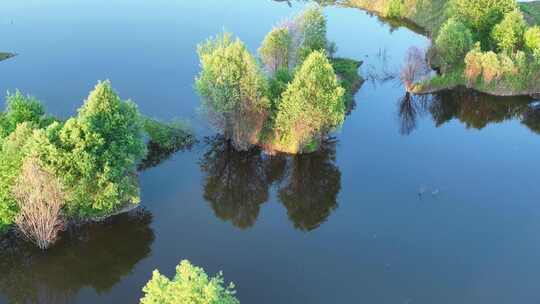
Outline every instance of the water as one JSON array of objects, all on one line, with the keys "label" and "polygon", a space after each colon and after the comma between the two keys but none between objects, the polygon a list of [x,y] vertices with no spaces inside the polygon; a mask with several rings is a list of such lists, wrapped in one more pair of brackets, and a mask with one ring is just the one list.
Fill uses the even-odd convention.
[{"label": "water", "polygon": [[253,52],[274,23],[301,10],[303,5],[260,0],[194,1],[95,0],[87,1],[50,0],[46,2],[25,0],[3,2],[0,17],[1,50],[17,52],[19,56],[0,63],[0,91],[19,89],[39,97],[51,112],[62,117],[73,115],[98,79],[110,79],[122,97],[134,99],[143,113],[162,119],[189,117],[202,142],[141,174],[142,210],[63,235],[59,244],[46,254],[20,244],[0,253],[0,303],[136,303],[142,294],[141,289],[156,267],[170,277],[180,259],[187,259],[213,273],[223,269],[226,279],[236,283],[241,303],[491,303],[539,303],[537,283],[540,279],[540,222],[538,153],[540,149],[540,108],[525,98],[497,98],[454,91],[425,99],[407,99],[399,82],[380,79],[397,73],[409,46],[427,47],[428,40],[404,28],[393,29],[357,9],[327,8],[329,36],[339,46],[338,55],[363,60],[362,74],[371,76],[356,96],[356,107],[335,139],[317,154],[294,157],[270,157],[257,152],[235,153],[209,129],[196,110],[199,101],[193,89],[193,78],[199,70],[195,44],[225,29],[239,35]]}]

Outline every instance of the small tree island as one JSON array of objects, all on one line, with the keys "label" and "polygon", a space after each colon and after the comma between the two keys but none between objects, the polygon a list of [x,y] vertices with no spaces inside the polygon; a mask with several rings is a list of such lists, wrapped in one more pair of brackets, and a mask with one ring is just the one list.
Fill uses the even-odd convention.
[{"label": "small tree island", "polygon": [[254,146],[259,146],[269,153],[283,152],[293,154],[314,152],[327,135],[341,126],[347,113],[353,106],[353,95],[360,87],[362,80],[358,74],[359,62],[353,60],[333,57],[336,46],[327,40],[326,19],[320,7],[313,6],[307,9],[294,19],[286,21],[274,28],[265,38],[259,50],[260,61],[252,55],[240,40],[227,33],[215,37],[198,46],[201,67],[201,71],[196,80],[196,88],[202,99],[202,107],[213,125],[240,151],[248,150]]}]

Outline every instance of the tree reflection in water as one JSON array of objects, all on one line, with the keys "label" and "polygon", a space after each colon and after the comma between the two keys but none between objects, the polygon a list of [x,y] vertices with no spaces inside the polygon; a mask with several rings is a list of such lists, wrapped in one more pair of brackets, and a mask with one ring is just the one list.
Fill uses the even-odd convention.
[{"label": "tree reflection in water", "polygon": [[83,288],[92,288],[99,294],[107,292],[125,276],[131,272],[135,265],[149,255],[154,238],[154,234],[150,226],[152,219],[151,213],[141,209],[137,209],[128,213],[119,215],[107,220],[103,223],[86,224],[63,233],[58,243],[46,252],[41,251],[33,246],[13,236],[0,241],[0,289],[2,294],[6,296],[10,303],[70,303],[74,301],[73,297]]},{"label": "tree reflection in water", "polygon": [[417,119],[425,115],[430,115],[436,127],[438,127],[452,120],[456,119],[462,123],[468,128],[482,129],[488,125],[500,123],[511,120],[519,120],[533,131],[537,132],[540,128],[540,107],[534,104],[529,97],[501,97],[493,96],[477,92],[470,90],[461,89],[446,91],[430,95],[417,96],[406,93],[404,97],[399,100],[397,105],[398,109],[398,116],[400,124],[400,134],[405,135],[409,135],[416,127]]},{"label": "tree reflection in water", "polygon": [[204,199],[209,202],[217,217],[225,221],[229,221],[238,228],[245,229],[253,226],[258,218],[261,205],[268,201],[272,187],[276,188],[279,199],[287,209],[289,217],[296,228],[306,231],[314,229],[324,222],[337,205],[337,196],[341,187],[341,174],[335,163],[335,139],[328,140],[318,152],[302,155],[292,156],[283,154],[273,155],[266,155],[256,148],[246,152],[237,152],[230,143],[220,136],[205,139],[208,147],[200,162],[201,170],[205,173],[204,184]]},{"label": "tree reflection in water", "polygon": [[293,156],[290,162],[286,185],[279,190],[279,198],[286,208],[290,219],[298,229],[306,231],[312,230],[320,226],[337,206],[337,197],[341,187],[341,173],[335,164],[336,146],[336,141],[332,140],[325,143],[318,152]]}]

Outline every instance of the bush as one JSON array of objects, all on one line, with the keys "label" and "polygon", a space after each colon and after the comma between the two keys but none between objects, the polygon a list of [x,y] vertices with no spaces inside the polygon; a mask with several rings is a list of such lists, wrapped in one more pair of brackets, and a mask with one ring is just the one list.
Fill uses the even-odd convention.
[{"label": "bush", "polygon": [[25,160],[22,166],[21,172],[13,188],[13,194],[17,201],[19,212],[15,220],[16,225],[26,238],[33,242],[41,249],[46,249],[55,242],[58,232],[63,229],[64,225],[61,213],[64,202],[64,196],[61,183],[58,179],[48,172],[42,169],[37,158],[31,157]]},{"label": "bush", "polygon": [[203,107],[208,113],[215,127],[222,130],[226,138],[232,140],[236,148],[240,150],[248,150],[256,139],[271,103],[266,96],[267,92],[267,84],[255,60],[241,41],[237,39],[233,41],[230,34],[225,33],[198,46],[198,51],[202,69],[196,80],[196,89],[203,99]]},{"label": "bush", "polygon": [[490,52],[484,53],[482,58],[482,62],[483,78],[485,84],[490,84],[494,80],[499,80],[501,76],[501,66],[499,60],[497,56],[498,55],[491,51]]},{"label": "bush", "polygon": [[282,27],[280,28],[275,28],[265,37],[259,50],[260,57],[266,68],[270,74],[274,74],[279,69],[289,69],[289,59],[291,55],[292,39],[288,28]]},{"label": "bush", "polygon": [[189,261],[183,260],[176,268],[176,274],[173,280],[161,275],[158,270],[153,271],[152,279],[143,287],[144,296],[141,300],[140,304],[239,304],[240,302],[235,297],[234,283],[230,283],[228,287],[224,287],[224,280],[221,273],[210,279],[203,269],[192,265]]},{"label": "bush", "polygon": [[455,65],[460,63],[469,50],[473,47],[473,40],[471,32],[463,23],[455,19],[451,18],[443,25],[435,41],[436,49],[442,60],[442,68],[446,70]]},{"label": "bush", "polygon": [[482,66],[483,54],[480,49],[480,45],[477,43],[473,49],[469,52],[467,54],[465,58],[465,75],[470,84],[474,84],[482,73]]},{"label": "bush", "polygon": [[23,95],[21,92],[17,91],[13,94],[8,94],[6,100],[7,108],[5,112],[0,114],[0,139],[6,137],[15,130],[18,124],[25,122],[27,122],[37,127],[41,127],[46,125],[51,122],[51,119],[46,116],[44,108],[40,102],[33,97]]},{"label": "bush", "polygon": [[390,18],[401,18],[403,15],[403,11],[404,13],[405,6],[402,0],[390,0],[390,1],[386,10],[386,16]]},{"label": "bush", "polygon": [[77,116],[68,120],[64,125],[56,123],[48,127],[46,131],[38,132],[37,144],[41,159],[52,173],[60,178],[68,193],[67,204],[68,209],[72,215],[83,217],[109,214],[124,204],[139,202],[139,191],[136,179],[136,167],[138,163],[146,154],[146,147],[144,142],[143,121],[135,104],[130,101],[122,101],[112,88],[110,82],[106,81],[98,83],[78,112]]},{"label": "bush", "polygon": [[314,51],[305,61],[296,74],[292,83],[287,87],[278,106],[275,122],[275,126],[279,143],[284,148],[281,150],[293,153],[303,151],[303,147],[314,140],[318,142],[322,136],[342,124],[345,114],[345,107],[343,99],[345,91],[339,84],[333,67],[323,52]]},{"label": "bush", "polygon": [[540,54],[540,28],[539,26],[535,26],[528,29],[527,30],[524,34],[524,43],[526,50],[533,54],[538,53]]},{"label": "bush", "polygon": [[24,159],[28,154],[30,149],[29,147],[34,131],[29,123],[20,123],[17,127],[2,143],[0,150],[0,233],[6,231],[13,223],[18,211],[17,203],[13,195],[13,186],[20,173],[22,164]]},{"label": "bush", "polygon": [[508,54],[512,53],[522,45],[522,41],[526,27],[526,24],[524,20],[523,14],[517,9],[504,15],[504,18],[501,23],[497,24],[493,29],[491,35],[492,39],[496,45],[499,51],[508,53]]},{"label": "bush", "polygon": [[181,121],[163,122],[154,119],[146,118],[144,120],[144,131],[148,134],[151,145],[156,145],[162,150],[172,151],[189,144],[192,143],[193,139],[192,133],[186,122]]}]

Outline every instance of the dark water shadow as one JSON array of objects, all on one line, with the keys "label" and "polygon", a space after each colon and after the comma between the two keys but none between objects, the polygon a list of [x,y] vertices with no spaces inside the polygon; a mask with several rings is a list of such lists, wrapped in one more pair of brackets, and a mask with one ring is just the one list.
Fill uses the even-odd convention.
[{"label": "dark water shadow", "polygon": [[90,288],[101,294],[107,293],[126,276],[130,274],[135,266],[151,253],[151,246],[154,240],[154,233],[150,227],[152,220],[151,213],[142,209],[137,209],[128,213],[119,215],[100,223],[86,224],[69,230],[62,234],[58,243],[47,251],[42,251],[14,236],[7,237],[0,242],[0,292],[12,303],[73,303],[75,297],[82,288]]},{"label": "dark water shadow", "polygon": [[468,129],[475,129],[480,130],[491,124],[499,124],[507,121],[518,120],[532,131],[539,133],[540,127],[540,107],[529,97],[524,96],[510,97],[499,97],[481,93],[472,90],[462,89],[444,91],[430,95],[411,95],[407,93],[396,103],[401,135],[410,135],[416,128],[418,118],[430,116],[435,126],[439,127],[453,120],[459,121]]},{"label": "dark water shadow", "polygon": [[294,156],[282,154],[268,155],[256,148],[245,152],[237,152],[230,143],[221,136],[205,138],[206,151],[198,163],[204,175],[203,180],[204,198],[209,204],[217,217],[232,224],[241,229],[251,228],[256,222],[259,216],[261,206],[269,200],[271,191],[275,187],[279,201],[286,207],[289,218],[296,228],[305,231],[310,231],[320,226],[337,207],[337,197],[341,187],[341,174],[335,163],[336,159],[336,139],[331,139],[326,141],[318,152]]}]

